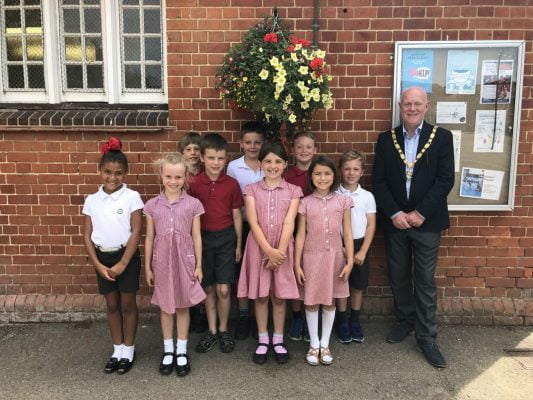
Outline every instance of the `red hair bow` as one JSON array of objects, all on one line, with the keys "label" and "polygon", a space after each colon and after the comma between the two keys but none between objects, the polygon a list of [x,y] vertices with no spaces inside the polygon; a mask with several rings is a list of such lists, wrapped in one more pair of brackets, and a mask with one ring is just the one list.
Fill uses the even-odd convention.
[{"label": "red hair bow", "polygon": [[117,151],[121,151],[122,144],[118,138],[112,137],[108,140],[108,142],[107,143],[103,143],[100,148],[101,154],[105,154],[111,150]]}]

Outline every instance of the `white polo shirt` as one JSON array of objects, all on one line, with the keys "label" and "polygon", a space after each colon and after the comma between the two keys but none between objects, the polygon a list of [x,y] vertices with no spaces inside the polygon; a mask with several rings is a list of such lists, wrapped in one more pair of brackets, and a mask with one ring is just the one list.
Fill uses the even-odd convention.
[{"label": "white polo shirt", "polygon": [[[246,164],[244,160],[244,156],[230,162],[227,169],[227,175],[237,180],[238,182],[244,197],[244,191],[247,185],[258,182],[264,178],[264,171],[260,168],[255,171]],[[242,207],[242,211],[243,219],[246,220],[245,207]]]},{"label": "white polo shirt", "polygon": [[97,192],[88,196],[85,201],[82,213],[91,217],[93,228],[91,239],[95,245],[106,248],[118,247],[127,243],[131,234],[131,214],[135,211],[143,208],[144,205],[138,192],[128,188],[125,183],[121,189],[111,194],[104,192],[102,185]]},{"label": "white polo shirt", "polygon": [[376,205],[374,197],[372,193],[364,189],[359,184],[356,190],[352,192],[346,189],[341,185],[337,191],[339,193],[349,196],[353,199],[354,205],[351,209],[352,234],[354,239],[359,239],[364,238],[368,222],[367,219],[367,214],[372,213],[376,214]]}]

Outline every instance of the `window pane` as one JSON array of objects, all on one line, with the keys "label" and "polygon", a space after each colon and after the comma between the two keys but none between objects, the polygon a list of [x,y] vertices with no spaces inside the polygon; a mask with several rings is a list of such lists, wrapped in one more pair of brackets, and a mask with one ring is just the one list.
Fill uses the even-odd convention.
[{"label": "window pane", "polygon": [[140,33],[140,24],[139,9],[124,9],[123,13],[123,17],[124,33]]},{"label": "window pane", "polygon": [[103,87],[103,70],[101,65],[88,65],[87,68],[87,84],[88,88],[97,88],[102,89]]},{"label": "window pane", "polygon": [[145,41],[145,60],[150,61],[160,61],[161,59],[161,42],[160,38],[146,38]]},{"label": "window pane", "polygon": [[83,88],[83,75],[82,66],[74,65],[67,65],[66,67],[67,83],[67,87],[70,89]]},{"label": "window pane", "polygon": [[8,6],[20,5],[20,0],[5,0],[5,5]]},{"label": "window pane", "polygon": [[8,84],[9,88],[15,89],[16,88],[24,88],[24,73],[23,66],[21,65],[10,65],[7,67],[8,73]]},{"label": "window pane", "polygon": [[81,38],[77,37],[65,37],[65,59],[70,62],[81,62],[82,60],[81,42]]},{"label": "window pane", "polygon": [[126,61],[140,61],[140,37],[125,37],[124,40],[124,57]]},{"label": "window pane", "polygon": [[158,5],[160,4],[160,0],[144,0],[143,4],[146,5]]},{"label": "window pane", "polygon": [[144,12],[144,33],[160,33],[160,9],[145,9]]},{"label": "window pane", "polygon": [[30,61],[43,61],[43,48],[42,37],[28,36],[26,41],[27,51],[27,59]]},{"label": "window pane", "polygon": [[42,26],[41,21],[41,13],[40,9],[29,9],[25,11],[25,21],[26,29],[33,27],[40,27]]},{"label": "window pane", "polygon": [[96,5],[100,4],[100,0],[85,0],[84,3],[85,4],[92,5]]},{"label": "window pane", "polygon": [[64,27],[64,31],[67,33],[80,33],[80,17],[78,9],[63,9]]},{"label": "window pane", "polygon": [[43,65],[28,65],[28,78],[29,88],[38,89],[40,88],[43,89],[45,88],[44,75],[44,69]]},{"label": "window pane", "polygon": [[145,71],[145,87],[148,89],[158,89],[162,88],[161,81],[161,66],[157,65],[147,65]]},{"label": "window pane", "polygon": [[128,88],[141,88],[141,70],[140,65],[125,65],[125,87]]},{"label": "window pane", "polygon": [[101,27],[100,10],[92,8],[90,9],[85,9],[84,11],[85,33],[101,33]]},{"label": "window pane", "polygon": [[40,0],[24,0],[24,5],[30,6],[33,5],[40,5]]},{"label": "window pane", "polygon": [[6,37],[7,57],[7,61],[22,61],[23,57],[22,42],[22,38],[18,37]]},{"label": "window pane", "polygon": [[123,0],[123,4],[126,5],[137,5],[139,4],[139,0]]},{"label": "window pane", "polygon": [[80,2],[80,0],[63,0],[63,4],[66,5],[78,5]]},{"label": "window pane", "polygon": [[20,30],[15,32],[11,31],[11,32],[9,28],[21,28],[21,17],[20,10],[5,10],[5,16],[6,22],[5,22],[7,30],[6,34],[7,33],[20,33]]},{"label": "window pane", "polygon": [[102,39],[96,38],[88,37],[85,42],[86,50],[86,61],[88,62],[103,61]]}]

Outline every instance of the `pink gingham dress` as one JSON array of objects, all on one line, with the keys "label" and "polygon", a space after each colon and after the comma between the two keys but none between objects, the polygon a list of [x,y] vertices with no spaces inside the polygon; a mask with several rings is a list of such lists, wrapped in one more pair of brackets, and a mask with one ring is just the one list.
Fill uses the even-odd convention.
[{"label": "pink gingham dress", "polygon": [[[254,299],[266,297],[272,293],[279,299],[293,299],[298,298],[299,294],[293,268],[293,261],[294,241],[292,237],[286,252],[287,256],[284,262],[275,272],[264,267],[269,260],[260,248],[251,231],[250,232],[246,243],[238,286],[237,297]],[[269,188],[263,180],[248,185],[245,190],[245,196],[254,196],[259,226],[263,232],[269,244],[275,248],[279,245],[284,219],[288,211],[292,199],[302,197],[302,189],[283,180],[276,188]]]},{"label": "pink gingham dress", "polygon": [[204,209],[200,201],[184,192],[183,191],[181,197],[170,205],[164,193],[148,201],[144,209],[144,213],[152,218],[155,230],[155,236],[153,248],[152,268],[154,275],[154,290],[151,303],[159,306],[162,311],[171,314],[175,313],[176,308],[187,308],[197,304],[204,300],[206,296],[200,284],[194,276],[195,264],[194,247],[191,232],[193,218],[204,213]]},{"label": "pink gingham dress", "polygon": [[342,229],[342,223],[344,211],[353,207],[353,201],[350,197],[333,192],[324,197],[315,192],[301,200],[298,213],[306,216],[306,236],[303,250],[302,263],[305,279],[302,298],[305,305],[332,305],[333,298],[343,298],[349,296],[348,282],[342,280],[339,276],[345,264],[345,258],[343,252]]}]

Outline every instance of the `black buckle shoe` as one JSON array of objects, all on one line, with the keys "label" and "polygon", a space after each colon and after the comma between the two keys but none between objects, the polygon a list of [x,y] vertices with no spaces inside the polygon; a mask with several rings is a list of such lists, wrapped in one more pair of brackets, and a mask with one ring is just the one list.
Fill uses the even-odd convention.
[{"label": "black buckle shoe", "polygon": [[[183,377],[187,375],[190,371],[191,367],[190,368],[189,356],[186,354],[182,353],[180,354],[176,354],[176,371],[178,376]],[[184,365],[178,365],[177,362],[178,358],[179,358],[182,357],[186,358],[186,364]]]},{"label": "black buckle shoe", "polygon": [[[278,364],[283,364],[287,363],[290,357],[288,352],[283,342],[281,343],[277,343],[273,345],[274,349],[274,355],[275,359]],[[275,350],[276,347],[281,347],[285,349],[287,353],[277,353]]]},{"label": "black buckle shoe", "polygon": [[413,326],[407,323],[403,322],[398,324],[391,330],[387,336],[386,341],[390,343],[398,343],[402,341],[414,330]]},{"label": "black buckle shoe", "polygon": [[121,374],[126,374],[132,367],[134,363],[135,359],[136,353],[134,352],[132,360],[130,361],[126,358],[122,358],[120,359],[117,371],[118,374],[123,375]]},{"label": "black buckle shoe", "polygon": [[107,374],[109,374],[117,371],[119,366],[119,360],[115,357],[111,357],[107,362],[104,368],[104,372]]},{"label": "black buckle shoe", "polygon": [[428,362],[435,367],[440,368],[446,368],[447,364],[445,359],[440,350],[438,346],[435,342],[423,343],[418,342],[418,345],[425,357]]},{"label": "black buckle shoe", "polygon": [[[262,365],[267,361],[268,355],[268,350],[267,351],[267,353],[263,354],[259,354],[255,352],[254,351],[253,357],[253,361],[255,364]],[[268,344],[262,343],[258,343],[258,347],[267,347],[267,349],[268,349],[269,346]]]},{"label": "black buckle shoe", "polygon": [[[160,374],[164,375],[168,375],[172,372],[175,361],[174,354],[173,352],[166,352],[164,353],[163,353],[159,367],[159,370]],[[170,364],[164,364],[163,361],[166,356],[171,356],[172,360]]]}]

